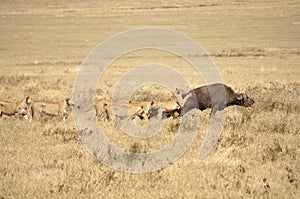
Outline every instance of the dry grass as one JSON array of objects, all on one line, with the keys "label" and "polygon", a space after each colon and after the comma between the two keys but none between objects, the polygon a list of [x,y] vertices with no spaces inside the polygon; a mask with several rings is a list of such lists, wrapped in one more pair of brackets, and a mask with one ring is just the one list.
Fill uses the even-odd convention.
[{"label": "dry grass", "polygon": [[[238,92],[245,92],[255,99],[256,103],[253,108],[233,107],[228,108],[225,128],[215,149],[204,159],[198,159],[198,153],[209,124],[209,111],[203,111],[197,135],[189,149],[178,161],[163,170],[141,174],[129,174],[113,170],[100,163],[85,149],[79,138],[72,118],[65,123],[56,118],[48,118],[32,123],[16,118],[4,118],[0,120],[0,198],[175,198],[295,198],[299,197],[300,165],[299,152],[300,136],[300,98],[299,63],[300,59],[299,40],[299,2],[295,1],[242,2],[238,1],[201,1],[201,4],[191,1],[155,1],[142,2],[129,0],[124,3],[116,1],[85,2],[75,1],[44,2],[40,1],[5,1],[0,4],[0,86],[1,100],[15,100],[30,94],[34,99],[47,100],[57,100],[66,96],[71,96],[74,82],[82,60],[99,42],[116,33],[137,27],[153,26],[173,29],[191,36],[209,52],[219,69],[225,83]],[[203,81],[186,61],[169,53],[153,50],[144,50],[124,55],[113,63],[99,82],[97,97],[110,98],[111,89],[122,75],[134,67],[142,64],[156,62],[172,66],[195,87],[203,85]],[[147,152],[157,150],[172,140],[180,123],[179,120],[168,119],[164,128],[161,132],[149,139],[132,138],[122,132],[111,122],[99,122],[112,142],[128,151],[137,152]],[[131,99],[137,101],[153,99],[164,100],[170,97],[171,93],[156,85],[140,88]]]}]

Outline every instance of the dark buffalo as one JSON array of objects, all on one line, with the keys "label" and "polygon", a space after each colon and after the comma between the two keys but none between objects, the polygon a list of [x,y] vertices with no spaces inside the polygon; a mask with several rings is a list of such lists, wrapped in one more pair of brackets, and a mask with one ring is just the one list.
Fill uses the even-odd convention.
[{"label": "dark buffalo", "polygon": [[[231,88],[223,84],[211,84],[213,85],[204,86],[196,88],[186,93],[181,95],[183,100],[186,96],[188,98],[181,109],[181,115],[182,115],[195,108],[200,110],[204,110],[208,108],[212,108],[212,114],[214,114],[218,111],[220,111],[229,106],[235,105],[247,107],[251,107],[255,103],[254,100],[249,97],[243,93],[239,94],[234,92]],[[190,97],[187,96],[190,95]]]}]

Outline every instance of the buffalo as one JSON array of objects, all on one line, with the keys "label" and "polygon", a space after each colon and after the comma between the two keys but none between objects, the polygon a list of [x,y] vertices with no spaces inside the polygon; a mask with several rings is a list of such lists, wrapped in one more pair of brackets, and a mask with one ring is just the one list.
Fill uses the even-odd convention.
[{"label": "buffalo", "polygon": [[230,87],[223,84],[217,83],[218,84],[213,84],[196,88],[186,93],[181,95],[182,99],[186,100],[182,107],[181,106],[180,115],[183,115],[192,109],[196,108],[202,111],[203,110],[210,108],[212,109],[211,113],[214,115],[217,111],[220,111],[229,106],[238,105],[238,106],[251,107],[255,102],[254,100],[243,93],[235,93]]}]

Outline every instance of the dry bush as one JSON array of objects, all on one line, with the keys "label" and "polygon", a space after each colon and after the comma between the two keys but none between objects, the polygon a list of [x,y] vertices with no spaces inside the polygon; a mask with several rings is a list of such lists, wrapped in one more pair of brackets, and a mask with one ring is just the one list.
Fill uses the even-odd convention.
[{"label": "dry bush", "polygon": [[[280,197],[282,191],[291,196],[296,195],[299,186],[298,149],[298,140],[294,137],[299,134],[299,128],[297,115],[299,102],[294,100],[298,93],[298,84],[290,84],[286,85],[270,83],[266,86],[247,86],[240,88],[254,98],[256,102],[253,108],[235,107],[227,107],[227,116],[223,132],[216,147],[205,160],[198,160],[197,154],[210,121],[210,110],[201,112],[201,121],[197,136],[188,152],[179,160],[165,169],[145,174],[134,175],[115,171],[99,163],[82,145],[77,132],[71,118],[65,123],[59,118],[44,117],[30,124],[26,121],[15,118],[1,119],[1,125],[5,126],[5,130],[1,132],[2,145],[1,150],[5,157],[1,160],[2,190],[3,196],[16,196],[21,189],[27,193],[26,197],[37,195],[48,197],[83,197],[88,196],[115,197],[146,196],[150,190],[155,190],[151,196],[175,196],[196,198],[200,194],[195,188],[195,184],[201,186],[205,197],[216,197],[220,194],[237,197]],[[172,140],[176,134],[181,120],[170,118],[165,120],[165,126],[160,132],[151,138],[142,140],[130,137],[120,130],[113,121],[99,121],[107,136],[112,142],[126,151],[137,153],[146,153],[158,150]],[[157,90],[149,95],[150,88],[141,88],[132,98],[137,101],[148,100],[154,96],[159,100],[168,99],[171,95],[169,91]],[[170,187],[182,187],[193,191],[179,193]],[[59,87],[52,87],[47,90],[42,88],[40,92],[49,93]],[[29,186],[23,183],[30,181],[39,182]],[[286,92],[292,92],[291,96],[287,98]],[[163,194],[162,189],[168,189],[167,193]],[[279,175],[272,175],[275,170]],[[277,103],[272,106],[272,101]],[[140,192],[135,192],[138,187]],[[60,81],[59,78],[52,81]],[[53,96],[45,96],[49,99]],[[10,186],[14,181],[14,187]],[[10,158],[15,158],[14,162]],[[35,191],[31,191],[33,186]]]},{"label": "dry bush", "polygon": [[60,141],[58,142],[67,143],[71,141],[75,141],[78,142],[79,140],[77,130],[73,127],[74,128],[58,127],[55,128],[51,127],[50,129],[46,129],[43,131],[43,135],[52,137],[49,139],[57,139]]}]

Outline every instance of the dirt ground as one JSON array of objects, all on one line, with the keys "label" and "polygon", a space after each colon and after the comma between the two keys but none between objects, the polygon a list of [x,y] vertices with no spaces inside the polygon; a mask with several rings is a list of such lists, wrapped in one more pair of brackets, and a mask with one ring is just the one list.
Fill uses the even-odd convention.
[{"label": "dirt ground", "polygon": [[[245,92],[256,101],[254,108],[228,107],[224,130],[214,150],[204,159],[198,159],[198,153],[210,122],[210,110],[201,112],[201,123],[196,136],[188,150],[180,159],[164,169],[148,173],[136,174],[126,173],[112,169],[100,163],[89,153],[81,142],[72,117],[65,123],[58,118],[45,118],[31,123],[20,118],[0,118],[0,198],[298,198],[300,194],[300,121],[299,117],[300,109],[300,46],[300,2],[295,0],[281,1],[272,0],[268,1],[193,1],[189,0],[179,1],[98,1],[63,1],[13,0],[0,2],[0,99],[11,101],[30,95],[33,99],[54,101],[72,95],[77,74],[84,59],[99,43],[114,35],[134,28],[149,27],[166,28],[180,32],[194,39],[204,48],[216,65],[224,82],[238,92]],[[204,81],[195,74],[193,67],[181,58],[173,54],[158,50],[149,49],[128,53],[112,63],[99,82],[97,97],[109,99],[113,86],[126,71],[139,65],[149,63],[161,63],[173,67],[195,87],[202,86]],[[160,149],[174,138],[180,123],[179,119],[170,118],[161,132],[149,139],[132,138],[118,130],[112,122],[99,121],[109,138],[117,145],[127,150],[137,152],[147,152]],[[166,100],[170,93],[162,88],[152,86],[139,89],[132,98],[138,101],[146,99]]]}]

